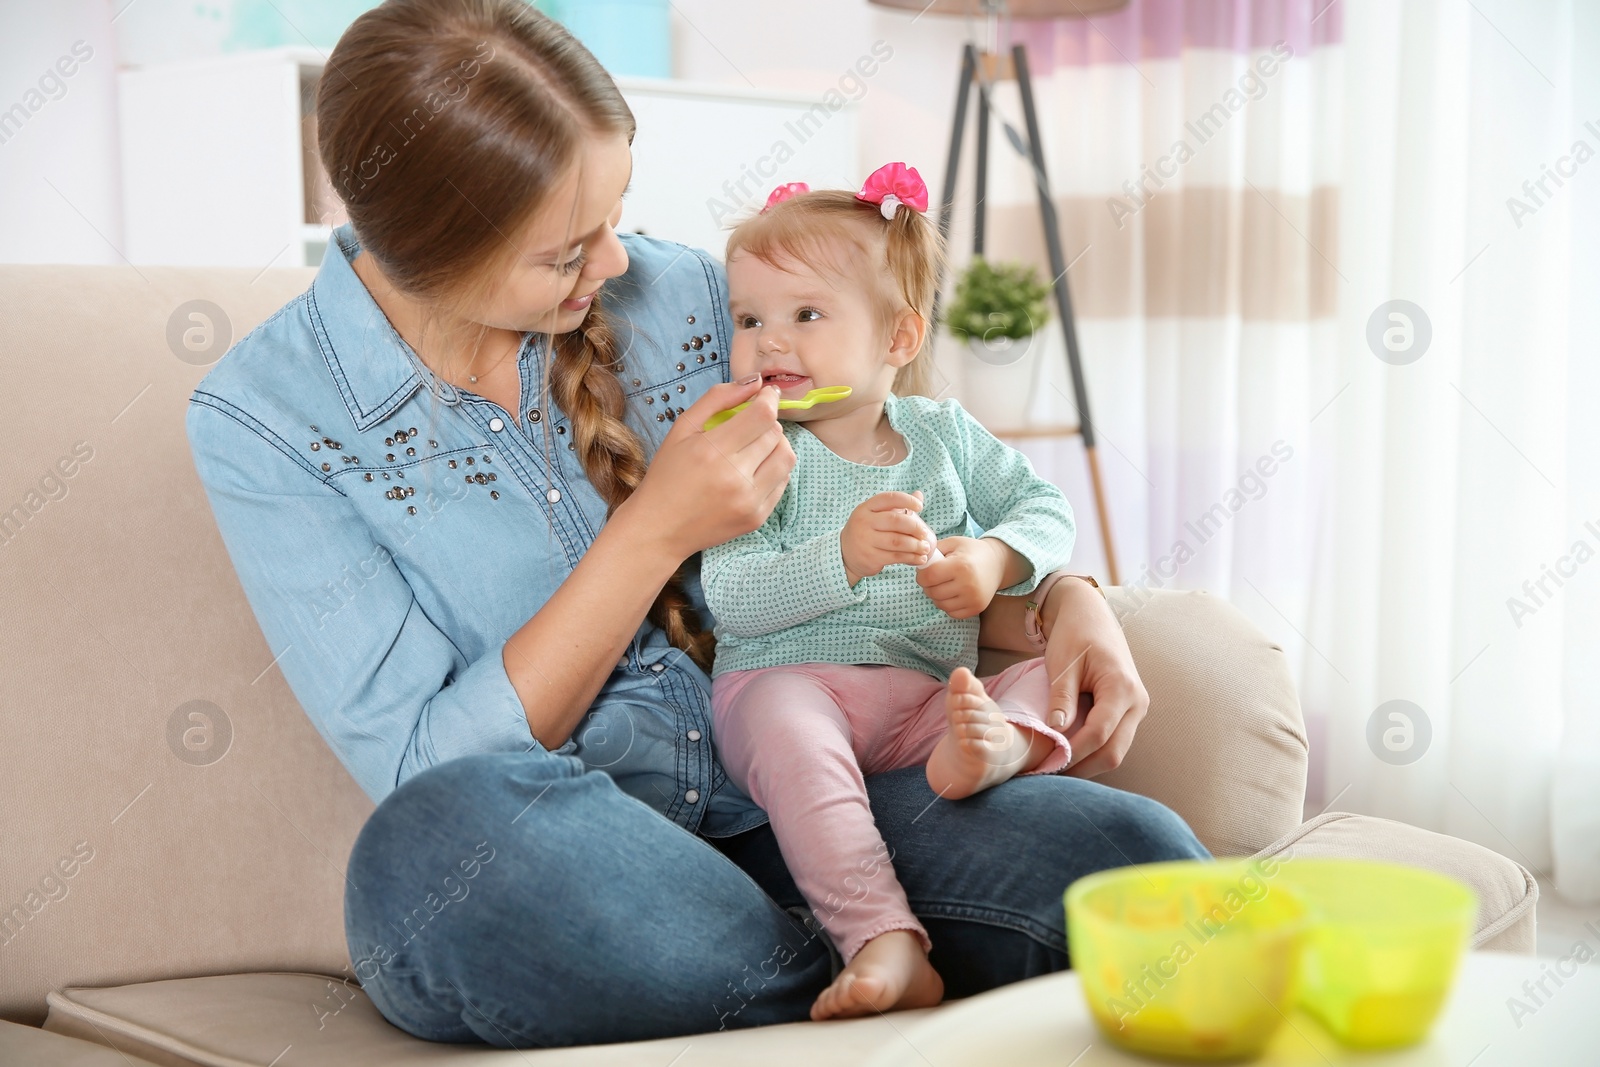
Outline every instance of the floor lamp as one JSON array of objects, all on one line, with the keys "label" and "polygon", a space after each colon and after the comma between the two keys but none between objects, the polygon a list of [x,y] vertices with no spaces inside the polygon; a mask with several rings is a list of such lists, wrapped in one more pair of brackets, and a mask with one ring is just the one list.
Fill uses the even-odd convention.
[{"label": "floor lamp", "polygon": [[[995,431],[996,436],[1023,437],[1082,436],[1110,583],[1120,582],[1085,381],[1083,376],[1056,210],[1050,192],[1025,45],[1016,43],[1008,54],[975,47],[970,41],[964,45],[939,220],[941,234],[948,239],[951,230],[957,177],[972,87],[977,86],[976,174],[974,196],[973,253],[984,254],[990,104],[990,85],[1013,78],[1018,85],[1026,129],[1025,143],[1008,127],[1014,147],[1029,158],[1033,172],[1056,305],[1062,327],[1079,425]],[[982,16],[994,23],[1001,18],[1078,18],[1124,7],[1126,0],[975,0],[873,0],[875,4],[924,14]]]}]

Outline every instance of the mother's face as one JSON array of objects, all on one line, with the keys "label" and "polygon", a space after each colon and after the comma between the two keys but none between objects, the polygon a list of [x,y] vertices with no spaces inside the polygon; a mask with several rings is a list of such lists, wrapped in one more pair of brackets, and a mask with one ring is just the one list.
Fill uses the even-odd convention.
[{"label": "mother's face", "polygon": [[625,135],[586,136],[572,166],[520,232],[505,235],[517,251],[503,277],[491,288],[474,317],[481,323],[501,329],[559,334],[572,331],[583,323],[594,295],[606,279],[622,274],[628,266],[627,254],[615,231],[621,217],[622,197],[632,177],[631,147]]}]

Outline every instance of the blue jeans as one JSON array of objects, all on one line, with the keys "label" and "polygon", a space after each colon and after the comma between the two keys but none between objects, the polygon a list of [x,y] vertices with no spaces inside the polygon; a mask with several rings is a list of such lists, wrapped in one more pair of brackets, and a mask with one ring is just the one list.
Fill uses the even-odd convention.
[{"label": "blue jeans", "polygon": [[[719,840],[690,834],[573,757],[532,752],[460,757],[422,772],[385,797],[357,837],[348,865],[344,923],[356,976],[379,1011],[395,1026],[425,1040],[525,1049],[627,1041],[805,1020],[813,1001],[839,970],[838,955],[805,906],[767,825]],[[872,810],[910,904],[934,941],[931,959],[952,999],[1068,967],[1061,893],[1072,880],[1098,869],[1209,854],[1179,817],[1156,801],[1066,775],[1017,778],[964,800],[943,801],[928,788],[923,768],[913,766],[865,778]]]}]

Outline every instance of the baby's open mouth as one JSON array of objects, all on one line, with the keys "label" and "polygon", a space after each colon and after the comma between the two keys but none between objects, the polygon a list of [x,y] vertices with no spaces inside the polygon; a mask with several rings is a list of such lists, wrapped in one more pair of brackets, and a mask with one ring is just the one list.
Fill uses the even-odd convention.
[{"label": "baby's open mouth", "polygon": [[763,384],[774,384],[779,386],[782,391],[810,381],[809,376],[784,372],[763,375]]}]

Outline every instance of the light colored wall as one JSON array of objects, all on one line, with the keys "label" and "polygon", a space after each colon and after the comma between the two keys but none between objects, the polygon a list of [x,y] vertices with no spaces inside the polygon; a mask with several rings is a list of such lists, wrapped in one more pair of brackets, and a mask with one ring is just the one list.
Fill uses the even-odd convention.
[{"label": "light colored wall", "polygon": [[968,29],[966,20],[888,11],[861,0],[809,0],[802,4],[753,4],[746,0],[674,0],[675,76],[682,78],[818,93],[837,87],[847,71],[881,39],[894,53],[869,80],[861,94],[860,175],[885,162],[899,159],[917,167],[937,196],[947,150],[961,46]]},{"label": "light colored wall", "polygon": [[115,49],[105,0],[0,0],[0,113],[10,113],[0,126],[0,262],[37,262],[120,263],[121,221],[115,102]]},{"label": "light colored wall", "polygon": [[[42,102],[0,146],[0,262],[124,263],[115,73],[118,67],[200,58],[262,44],[307,42],[326,51],[342,26],[371,0],[275,0],[270,12],[257,0],[0,0],[0,111],[35,100]],[[960,45],[967,28],[962,20],[885,11],[862,0],[808,0],[803,5],[763,0],[673,0],[674,75],[689,80],[815,93],[820,101],[830,89],[860,100],[857,179],[885,161],[903,160],[917,166],[937,195],[944,164]],[[77,40],[92,52],[54,98],[27,95]],[[880,40],[893,54],[864,79],[856,67]],[[795,172],[782,180],[804,180],[809,176]]]}]

